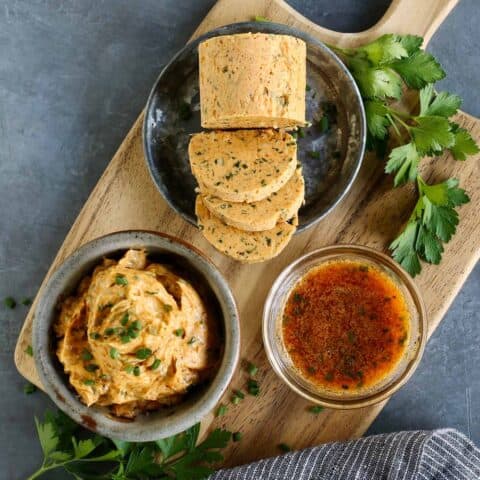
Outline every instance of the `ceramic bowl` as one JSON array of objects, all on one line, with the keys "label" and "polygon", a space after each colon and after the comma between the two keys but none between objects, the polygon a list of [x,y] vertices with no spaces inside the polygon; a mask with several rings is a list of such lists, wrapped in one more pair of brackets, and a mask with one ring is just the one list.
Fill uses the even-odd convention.
[{"label": "ceramic bowl", "polygon": [[[228,284],[214,265],[197,250],[183,241],[167,235],[142,231],[125,231],[111,234],[94,240],[82,246],[63,262],[51,276],[39,294],[33,325],[33,350],[38,372],[45,390],[59,408],[80,424],[104,436],[127,441],[150,441],[176,434],[202,420],[214,407],[228,386],[238,362],[240,346],[239,318],[234,298]],[[117,258],[130,248],[144,248],[151,260],[171,262],[188,273],[191,279],[204,287],[204,294],[209,296],[217,315],[224,339],[223,355],[217,372],[213,379],[188,394],[182,403],[137,417],[129,421],[112,416],[105,407],[94,406],[88,407],[81,402],[72,388],[54,351],[56,340],[51,328],[58,314],[57,306],[60,300],[74,291],[81,279],[106,257]]]}]

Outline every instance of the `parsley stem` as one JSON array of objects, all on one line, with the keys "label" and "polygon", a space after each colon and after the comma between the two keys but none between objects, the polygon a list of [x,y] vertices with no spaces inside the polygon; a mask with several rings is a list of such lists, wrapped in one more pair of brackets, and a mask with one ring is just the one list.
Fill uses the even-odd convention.
[{"label": "parsley stem", "polygon": [[395,122],[390,113],[389,113],[385,115],[388,119],[393,129],[399,140],[403,139],[402,138],[402,136]]}]

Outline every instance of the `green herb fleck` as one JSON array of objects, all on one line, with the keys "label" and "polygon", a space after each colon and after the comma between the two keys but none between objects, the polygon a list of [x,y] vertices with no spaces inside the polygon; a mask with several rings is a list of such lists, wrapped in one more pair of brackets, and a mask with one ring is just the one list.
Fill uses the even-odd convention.
[{"label": "green herb fleck", "polygon": [[96,340],[101,338],[101,335],[97,332],[93,332],[89,334],[90,338]]},{"label": "green herb fleck", "polygon": [[227,405],[221,404],[217,409],[215,414],[217,418],[218,417],[222,416],[226,414],[228,409]]},{"label": "green herb fleck", "polygon": [[324,133],[328,131],[329,127],[329,121],[327,116],[325,115],[323,115],[321,119],[320,119],[318,123],[318,127],[321,133]]},{"label": "green herb fleck", "polygon": [[95,381],[92,379],[85,379],[83,382],[83,384],[89,386],[93,386],[95,385]]},{"label": "green herb fleck", "polygon": [[318,414],[323,411],[323,407],[319,405],[316,405],[308,407],[308,411],[315,415]]},{"label": "green herb fleck", "polygon": [[290,452],[291,450],[290,446],[284,443],[281,443],[277,445],[278,449],[285,453]]},{"label": "green herb fleck", "polygon": [[142,349],[138,349],[135,354],[138,359],[144,360],[148,358],[152,355],[152,350],[148,348],[140,348]]},{"label": "green herb fleck", "polygon": [[171,305],[167,304],[163,304],[163,308],[166,313],[172,312],[173,308]]},{"label": "green herb fleck", "polygon": [[33,349],[31,345],[28,345],[25,350],[24,350],[26,354],[32,357],[33,357]]},{"label": "green herb fleck", "polygon": [[89,364],[85,366],[85,369],[89,372],[94,372],[99,369],[99,366],[95,364]]},{"label": "green herb fleck", "polygon": [[156,358],[151,366],[151,369],[154,370],[158,369],[159,365],[160,367],[161,361],[161,360],[157,358]]},{"label": "green herb fleck", "polygon": [[271,22],[271,20],[266,17],[258,15],[257,15],[253,17],[253,20],[257,22]]},{"label": "green herb fleck", "polygon": [[140,374],[141,373],[140,368],[139,366],[135,366],[133,369],[133,374],[138,377]]},{"label": "green herb fleck", "polygon": [[23,298],[21,302],[23,304],[21,305],[27,306],[31,305],[32,301],[31,299],[26,297],[27,298]]},{"label": "green herb fleck", "polygon": [[126,326],[129,320],[129,314],[127,311],[122,317],[120,321],[120,322],[122,326]]},{"label": "green herb fleck", "polygon": [[183,328],[179,328],[175,330],[174,329],[174,334],[179,337],[183,337],[185,333],[185,330]]},{"label": "green herb fleck", "polygon": [[128,281],[126,277],[125,276],[121,274],[117,274],[115,279],[115,283],[118,285],[124,286],[128,285]]},{"label": "green herb fleck", "polygon": [[37,391],[37,387],[34,385],[30,383],[26,383],[28,384],[25,384],[23,389],[24,393],[28,395],[32,394]]},{"label": "green herb fleck", "polygon": [[187,343],[188,345],[192,345],[193,344],[197,341],[196,337],[192,336],[188,342]]},{"label": "green herb fleck", "polygon": [[246,369],[249,375],[253,377],[257,374],[258,370],[258,367],[254,364],[252,362],[248,362],[247,365]]},{"label": "green herb fleck", "polygon": [[6,307],[10,309],[14,309],[15,308],[17,303],[13,297],[8,297],[4,299],[4,303]]},{"label": "green herb fleck", "polygon": [[254,396],[258,396],[260,393],[260,389],[259,385],[257,381],[252,379],[249,379],[247,383],[247,390],[250,395]]},{"label": "green herb fleck", "polygon": [[313,158],[314,159],[320,159],[320,152],[316,151],[308,151],[307,153],[309,157]]},{"label": "green herb fleck", "polygon": [[88,349],[84,348],[81,354],[81,358],[85,361],[89,361],[93,359],[93,355],[91,353]]},{"label": "green herb fleck", "polygon": [[242,433],[238,431],[232,434],[232,439],[235,443],[236,442],[240,441],[242,437]]},{"label": "green herb fleck", "polygon": [[110,357],[113,359],[118,359],[120,355],[119,351],[115,348],[113,346],[110,350]]}]

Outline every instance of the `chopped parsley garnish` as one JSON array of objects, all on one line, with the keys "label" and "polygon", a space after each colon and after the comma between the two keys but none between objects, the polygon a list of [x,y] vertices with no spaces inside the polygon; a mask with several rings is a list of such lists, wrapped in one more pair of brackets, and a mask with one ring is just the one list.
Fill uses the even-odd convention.
[{"label": "chopped parsley garnish", "polygon": [[129,320],[129,314],[127,311],[122,317],[120,321],[120,322],[122,326],[126,326]]},{"label": "chopped parsley garnish", "polygon": [[140,348],[142,349],[138,349],[135,354],[138,359],[144,360],[148,358],[152,355],[152,350],[148,348]]},{"label": "chopped parsley garnish", "polygon": [[217,417],[222,416],[226,414],[228,409],[227,405],[221,404],[217,409],[215,414]]},{"label": "chopped parsley garnish", "polygon": [[185,330],[183,328],[179,328],[175,330],[174,329],[174,334],[179,337],[183,337],[185,333]]},{"label": "chopped parsley garnish", "polygon": [[118,359],[120,355],[119,351],[114,347],[111,347],[109,353],[111,358],[114,359]]},{"label": "chopped parsley garnish", "polygon": [[131,339],[130,335],[126,334],[122,335],[121,335],[120,339],[123,344],[129,343]]},{"label": "chopped parsley garnish", "polygon": [[305,138],[305,130],[302,128],[298,128],[298,132],[297,130],[298,137],[303,138]]},{"label": "chopped parsley garnish", "polygon": [[32,394],[37,391],[37,387],[34,385],[30,383],[26,383],[28,384],[25,384],[23,389],[24,393],[28,395]]},{"label": "chopped parsley garnish", "polygon": [[26,354],[32,357],[33,357],[33,349],[31,345],[28,345],[25,350],[24,350]]},{"label": "chopped parsley garnish", "polygon": [[278,446],[279,450],[280,450],[285,453],[289,452],[291,451],[291,447],[284,443],[279,443]]},{"label": "chopped parsley garnish", "polygon": [[321,119],[320,119],[318,123],[318,127],[321,133],[324,133],[328,131],[329,127],[329,121],[327,115],[323,115]]},{"label": "chopped parsley garnish", "polygon": [[125,370],[128,374],[132,374],[134,369],[134,366],[130,364],[128,364],[125,366]]},{"label": "chopped parsley garnish", "polygon": [[31,299],[26,297],[27,298],[23,298],[21,302],[23,304],[21,305],[27,306],[31,305],[32,301]]},{"label": "chopped parsley garnish", "polygon": [[247,383],[247,390],[250,395],[254,396],[258,396],[260,393],[260,389],[259,385],[257,381],[252,379],[249,379]]},{"label": "chopped parsley garnish", "polygon": [[15,308],[17,304],[14,298],[12,297],[7,297],[4,299],[4,303],[6,307],[10,309],[14,309]]},{"label": "chopped parsley garnish", "polygon": [[173,308],[171,305],[167,304],[163,304],[163,308],[166,313],[172,312]]},{"label": "chopped parsley garnish", "polygon": [[133,368],[133,372],[134,376],[139,376],[141,372],[139,366],[136,366]]},{"label": "chopped parsley garnish", "polygon": [[188,345],[192,345],[193,344],[197,341],[196,337],[192,336],[187,343]]},{"label": "chopped parsley garnish", "polygon": [[81,354],[81,358],[85,361],[89,361],[93,359],[93,356],[89,350],[85,348],[82,352]]},{"label": "chopped parsley garnish", "polygon": [[132,329],[136,330],[140,330],[142,326],[140,321],[138,320],[134,320],[136,321],[132,322],[131,327]]},{"label": "chopped parsley garnish", "polygon": [[236,442],[240,441],[242,437],[242,433],[238,431],[232,434],[232,439],[235,443]]},{"label": "chopped parsley garnish", "polygon": [[128,281],[126,277],[125,276],[121,274],[117,274],[115,278],[115,283],[118,285],[124,286],[128,285]]},{"label": "chopped parsley garnish", "polygon": [[105,333],[106,336],[110,336],[114,334],[115,332],[114,328],[110,327],[106,329],[104,333]]},{"label": "chopped parsley garnish", "polygon": [[83,382],[83,384],[89,386],[93,386],[95,385],[95,381],[92,379],[85,379]]},{"label": "chopped parsley garnish", "polygon": [[97,332],[91,332],[93,333],[89,333],[91,334],[89,335],[91,339],[97,340],[97,339],[101,338],[101,335]]},{"label": "chopped parsley garnish", "polygon": [[154,370],[158,369],[159,365],[160,367],[161,361],[161,360],[157,358],[156,358],[151,366],[151,369]]},{"label": "chopped parsley garnish", "polygon": [[85,366],[85,369],[89,372],[94,372],[100,368],[98,365],[94,364],[89,364]]},{"label": "chopped parsley garnish", "polygon": [[319,405],[316,405],[308,407],[308,411],[312,413],[313,414],[318,414],[323,411],[323,407]]},{"label": "chopped parsley garnish", "polygon": [[258,371],[258,367],[251,362],[248,362],[247,365],[246,369],[249,375],[253,377],[254,376],[256,375]]}]

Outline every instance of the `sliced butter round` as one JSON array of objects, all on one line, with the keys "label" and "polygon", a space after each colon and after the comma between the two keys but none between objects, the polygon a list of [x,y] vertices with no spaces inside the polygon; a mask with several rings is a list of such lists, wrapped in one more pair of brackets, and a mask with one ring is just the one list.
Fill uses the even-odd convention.
[{"label": "sliced butter round", "polygon": [[272,229],[260,232],[254,232],[241,230],[231,226],[227,225],[209,211],[203,203],[201,196],[197,196],[196,205],[196,212],[198,219],[198,225],[206,239],[218,250],[236,260],[245,263],[256,263],[268,260],[278,255],[286,246],[296,230],[297,219],[295,218],[292,224],[288,222],[282,222],[278,224]]},{"label": "sliced butter round", "polygon": [[273,229],[277,223],[288,220],[296,215],[304,200],[304,180],[300,168],[297,169],[291,179],[278,192],[274,192],[266,199],[251,203],[241,202],[231,202],[222,200],[215,196],[208,194],[202,195],[202,199],[204,204],[213,214],[221,219],[224,223],[243,230],[252,231],[260,231]]},{"label": "sliced butter round", "polygon": [[293,36],[258,33],[245,33],[213,37],[199,44],[199,75],[201,106],[201,123],[204,128],[232,128],[271,127],[275,128],[301,126],[305,125],[306,55],[306,45],[304,41]]},{"label": "sliced butter round", "polygon": [[223,200],[235,202],[255,202],[266,198],[284,186],[292,176],[297,165],[296,150],[296,143],[293,137],[285,131],[263,130],[216,131],[200,133],[193,135],[189,144],[189,155],[192,171],[196,178],[202,192],[212,194]]}]

